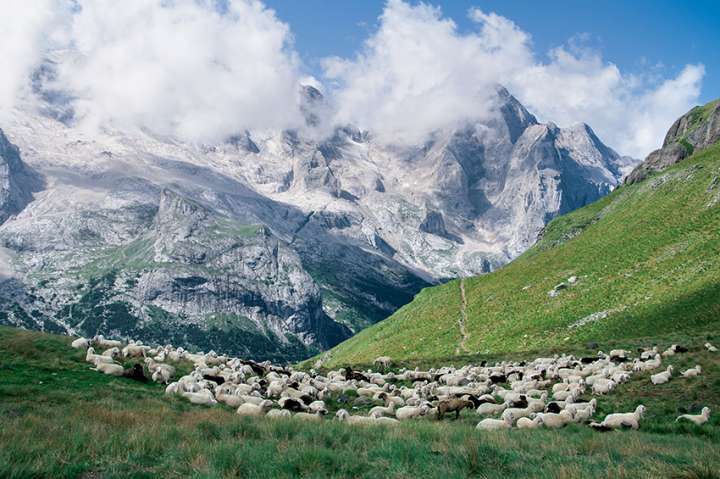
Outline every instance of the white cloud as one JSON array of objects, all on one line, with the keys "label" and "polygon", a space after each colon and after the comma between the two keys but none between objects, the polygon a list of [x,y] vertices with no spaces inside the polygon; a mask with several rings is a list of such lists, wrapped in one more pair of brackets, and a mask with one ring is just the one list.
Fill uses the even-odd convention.
[{"label": "white cloud", "polygon": [[665,131],[676,118],[685,112],[697,101],[704,70],[701,65],[687,65],[677,77],[656,81],[656,71],[643,75],[633,75],[621,72],[617,66],[606,61],[596,52],[581,48],[582,38],[571,39],[568,46],[557,48],[550,52],[546,61],[539,61],[532,48],[530,36],[507,18],[472,8],[468,14],[478,28],[467,34],[460,33],[452,20],[443,17],[440,9],[423,3],[413,6],[401,0],[389,0],[380,19],[379,28],[366,42],[362,51],[353,59],[328,58],[324,64],[327,77],[333,81],[337,123],[356,123],[385,139],[400,142],[416,142],[433,130],[453,126],[467,119],[483,119],[492,107],[492,87],[496,84],[504,85],[543,120],[551,120],[561,125],[583,122],[590,124],[607,143],[623,153],[641,157],[660,145]]},{"label": "white cloud", "polygon": [[[60,73],[53,88],[71,93],[78,117],[90,124],[110,124],[119,128],[141,128],[191,141],[214,142],[246,129],[274,129],[300,127],[303,123],[298,84],[305,82],[289,28],[258,0],[0,0],[1,11],[13,13],[0,18],[0,55],[3,65],[0,75],[0,117],[21,99],[28,99],[30,74],[51,51]],[[664,69],[646,64],[647,71],[635,75],[623,72],[596,52],[583,49],[580,37],[538,59],[529,35],[507,18],[473,8],[468,12],[476,28],[465,34],[436,7],[423,3],[411,5],[401,0],[389,0],[380,19],[379,28],[368,38],[359,54],[353,59],[330,58],[324,62],[327,83],[322,90],[332,99],[333,117],[322,125],[353,123],[370,130],[383,141],[419,143],[432,131],[489,116],[494,104],[494,85],[503,84],[541,119],[562,125],[587,121],[607,143],[623,153],[641,157],[659,145],[668,126],[697,101],[704,71],[702,65],[688,65],[674,78],[659,76]]]},{"label": "white cloud", "polygon": [[139,126],[155,132],[194,141],[217,141],[245,129],[294,127],[300,123],[298,62],[292,48],[292,38],[288,27],[260,2],[255,0],[236,0],[224,2],[221,10],[213,0],[79,0],[80,10],[74,17],[70,30],[75,54],[60,64],[59,84],[78,98],[76,107],[82,117],[123,128]]},{"label": "white cloud", "polygon": [[3,16],[0,20],[0,60],[2,64],[0,71],[0,119],[16,104],[18,99],[27,96],[30,85],[29,77],[43,51],[53,40],[53,36],[47,34],[48,28],[56,19],[58,12],[58,3],[53,0],[35,0],[31,2],[24,0],[0,0],[0,6]]}]

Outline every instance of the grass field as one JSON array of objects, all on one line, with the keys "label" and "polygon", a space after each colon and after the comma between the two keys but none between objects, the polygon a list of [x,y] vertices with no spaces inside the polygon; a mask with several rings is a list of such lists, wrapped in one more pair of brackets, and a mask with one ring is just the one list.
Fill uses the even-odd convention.
[{"label": "grass field", "polygon": [[[163,396],[163,386],[142,384],[123,378],[112,378],[90,370],[81,353],[69,348],[70,338],[0,327],[0,478],[113,478],[117,477],[270,478],[320,477],[347,478],[688,478],[720,478],[720,420],[715,416],[703,427],[672,422],[677,413],[707,405],[720,411],[720,354],[707,353],[700,346],[705,338],[675,337],[693,348],[689,354],[672,357],[670,362],[679,367],[702,364],[705,374],[694,380],[676,379],[665,385],[652,386],[644,373],[601,402],[599,416],[614,410],[630,410],[643,402],[649,409],[640,431],[598,433],[578,424],[559,431],[540,430],[482,433],[473,429],[479,417],[468,411],[457,421],[420,420],[389,428],[348,425],[328,420],[316,425],[297,421],[240,418],[230,408],[193,406],[180,398]],[[340,405],[330,400],[332,413]]]},{"label": "grass field", "polygon": [[[590,341],[604,342],[616,338],[660,337],[675,332],[698,335],[720,331],[720,143],[640,183],[622,187],[595,203],[552,221],[537,244],[522,256],[496,272],[464,280],[467,302],[465,328],[468,334],[464,343],[470,353],[499,354],[510,352],[572,348]],[[398,360],[436,361],[452,357],[462,337],[458,321],[461,315],[460,279],[440,286],[425,289],[410,303],[385,320],[359,333],[322,356],[327,367],[371,362],[377,356],[386,355]],[[547,294],[560,282],[566,285],[555,298]],[[577,283],[569,284],[568,278],[577,276]]]}]

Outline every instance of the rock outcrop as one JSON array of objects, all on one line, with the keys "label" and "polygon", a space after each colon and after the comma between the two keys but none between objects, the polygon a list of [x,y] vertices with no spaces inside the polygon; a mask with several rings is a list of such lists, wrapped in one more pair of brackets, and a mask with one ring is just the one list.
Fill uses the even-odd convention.
[{"label": "rock outcrop", "polygon": [[650,153],[643,163],[637,166],[625,180],[626,184],[632,184],[643,180],[650,174],[664,169],[685,159],[694,153],[720,141],[720,100],[716,100],[703,106],[696,107],[678,119],[672,126],[667,133],[661,148]]}]

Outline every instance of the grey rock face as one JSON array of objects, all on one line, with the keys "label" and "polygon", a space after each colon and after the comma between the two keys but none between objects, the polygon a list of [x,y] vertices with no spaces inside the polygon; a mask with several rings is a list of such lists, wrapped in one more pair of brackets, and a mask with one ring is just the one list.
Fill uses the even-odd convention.
[{"label": "grey rock face", "polygon": [[21,160],[18,148],[11,143],[0,128],[0,223],[4,222],[8,217],[21,211],[32,199],[32,194],[42,188],[42,181],[37,175],[26,167]]},{"label": "grey rock face", "polygon": [[687,158],[695,152],[704,149],[720,140],[720,101],[716,100],[702,107],[698,106],[678,119],[671,127],[665,137],[662,148],[656,150],[649,154],[645,161],[636,167],[626,179],[626,184],[632,184],[641,181],[647,177],[650,173],[660,171]]},{"label": "grey rock face", "polygon": [[[592,202],[617,186],[625,160],[603,144],[585,124],[566,128],[542,124],[506,91],[499,88],[497,115],[490,121],[434,133],[423,145],[401,146],[379,143],[371,134],[351,126],[336,129],[331,137],[320,141],[296,132],[242,132],[220,145],[190,145],[146,135],[101,131],[91,136],[44,108],[45,115],[25,111],[6,129],[19,149],[0,141],[0,153],[7,166],[0,204],[4,222],[0,227],[0,297],[6,312],[0,322],[49,330],[127,336],[223,350],[260,359],[296,359],[331,346],[404,305],[422,288],[448,278],[488,272],[526,250],[550,218]],[[318,124],[325,106],[319,90],[307,88],[304,109],[308,125]],[[43,175],[47,184],[40,192],[31,180],[23,161]],[[63,95],[43,95],[46,102],[58,98],[68,107]]]}]

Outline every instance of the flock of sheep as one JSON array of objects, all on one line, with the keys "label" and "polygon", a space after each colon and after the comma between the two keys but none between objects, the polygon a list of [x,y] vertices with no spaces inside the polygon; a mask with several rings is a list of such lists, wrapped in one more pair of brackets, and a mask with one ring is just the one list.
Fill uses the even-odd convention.
[{"label": "flock of sheep", "polygon": [[[631,358],[629,350],[614,350],[607,354],[600,351],[596,357],[578,358],[568,355],[538,358],[531,362],[503,362],[493,365],[446,367],[426,371],[402,369],[398,372],[386,372],[391,365],[390,357],[380,357],[374,362],[380,372],[340,369],[321,374],[313,370],[306,372],[220,355],[214,352],[194,353],[170,346],[150,347],[134,341],[126,343],[97,336],[92,339],[80,338],[72,342],[72,347],[86,350],[86,360],[95,365],[94,369],[108,375],[121,376],[147,381],[143,365],[139,363],[127,369],[114,361],[118,359],[138,358],[142,360],[153,381],[167,385],[166,394],[182,396],[194,404],[213,405],[219,402],[237,409],[237,414],[245,416],[290,417],[310,421],[320,421],[328,412],[325,401],[333,399],[356,409],[370,407],[368,415],[351,414],[345,409],[337,410],[336,420],[353,424],[394,424],[400,421],[426,416],[442,420],[446,414],[454,412],[457,418],[463,409],[474,409],[479,416],[495,416],[481,419],[476,428],[482,430],[521,428],[560,428],[571,423],[587,423],[597,431],[624,428],[638,429],[646,409],[642,404],[632,412],[609,414],[600,422],[592,422],[597,406],[597,397],[607,394],[639,372],[659,370],[665,357],[686,352],[685,348],[675,345],[660,353],[657,347],[642,350],[637,358]],[[682,414],[675,421],[690,421],[700,426],[709,420],[710,409],[706,406],[699,415]],[[192,361],[195,370],[171,383],[177,371],[172,364],[182,360]],[[664,371],[651,375],[651,382],[658,385],[669,381],[674,371],[669,365]],[[683,378],[693,378],[703,373],[700,365],[680,373]],[[589,392],[594,397],[586,402],[579,402],[580,397]],[[704,346],[711,353],[718,350],[707,342]]]}]

